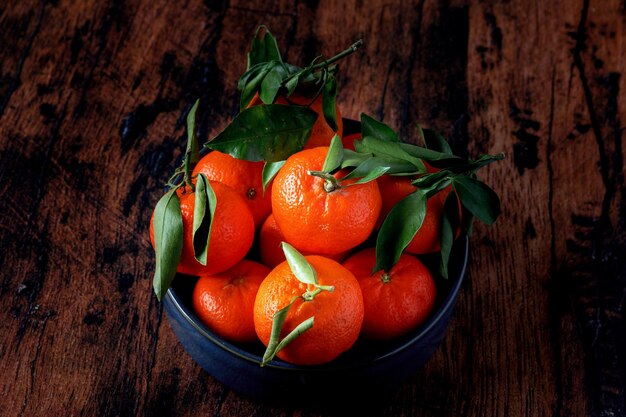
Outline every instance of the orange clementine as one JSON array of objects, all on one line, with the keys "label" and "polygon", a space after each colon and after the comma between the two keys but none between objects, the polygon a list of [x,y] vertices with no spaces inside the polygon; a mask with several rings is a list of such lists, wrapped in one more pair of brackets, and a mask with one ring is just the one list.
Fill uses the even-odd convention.
[{"label": "orange clementine", "polygon": [[[259,237],[259,249],[261,262],[272,269],[286,259],[280,243],[286,240],[284,236],[275,220],[274,215],[271,213],[262,226]],[[334,255],[328,255],[328,257],[340,263],[346,256],[348,252],[344,252]]]},{"label": "orange clementine", "polygon": [[[290,332],[299,324],[313,316],[314,320],[313,327],[299,336],[278,353],[278,357],[286,361],[298,364],[309,365],[319,364],[331,361],[350,348],[357,340],[363,319],[363,300],[359,286],[353,274],[340,264],[330,259],[314,255],[305,257],[316,271],[319,285],[334,286],[334,292],[324,291],[315,296],[312,301],[306,301],[301,297],[293,304],[286,317],[280,337],[282,338]],[[300,296],[313,287],[297,280],[286,261],[273,269],[260,286],[254,305],[254,322],[258,337],[266,346],[269,342],[274,314],[289,304],[293,297]]]},{"label": "orange clementine", "polygon": [[252,213],[256,226],[259,227],[271,211],[271,199],[270,195],[271,183],[265,192],[263,191],[262,180],[263,162],[254,162],[238,159],[218,151],[213,151],[200,159],[192,172],[194,177],[201,173],[205,174],[210,181],[217,181],[227,185],[237,192],[247,203]]},{"label": "orange clementine", "polygon": [[264,278],[269,274],[270,269],[259,263],[247,260],[243,260],[233,267],[223,272],[213,275],[201,276],[195,285],[192,297],[192,305],[197,315],[206,326],[220,336],[229,341],[245,343],[257,341],[253,317],[253,308],[256,295],[259,287]]},{"label": "orange clementine", "polygon": [[[318,114],[318,118],[313,126],[312,132],[303,149],[308,149],[321,146],[329,146],[333,137],[336,133],[341,137],[343,130],[343,122],[338,104],[336,107],[337,132],[336,132],[329,126],[324,117],[322,106],[322,95],[320,94],[315,100],[314,99],[295,93],[287,98],[279,96],[275,99],[274,104],[288,105],[292,103],[302,106],[307,106]],[[257,92],[247,107],[263,104]]]},{"label": "orange clementine", "polygon": [[426,267],[416,258],[410,255],[403,254],[389,272],[379,271],[372,274],[375,263],[375,249],[371,248],[358,252],[346,260],[343,265],[354,274],[358,281],[362,291],[364,302],[364,320],[362,328],[362,335],[367,338],[380,340],[398,337],[414,329],[426,320],[433,308],[436,295],[436,289],[432,276]]},{"label": "orange clementine", "polygon": [[[319,147],[302,151],[290,156],[275,178],[271,197],[274,217],[286,240],[299,250],[304,252],[329,255],[342,253],[353,248],[367,239],[373,229],[381,209],[381,198],[376,180],[363,184],[354,184],[354,179],[342,182],[338,188],[330,189],[328,181],[319,177],[311,175],[309,171],[318,171],[322,170],[328,147]],[[341,179],[347,172],[340,171],[334,175],[334,179]]]},{"label": "orange clementine", "polygon": [[[178,273],[197,276],[214,274],[227,270],[242,260],[250,248],[254,238],[254,222],[252,214],[245,201],[231,188],[219,182],[209,181],[214,191],[217,202],[212,224],[207,261],[207,265],[200,264],[194,257],[193,242],[193,216],[195,205],[195,192],[184,192],[182,187],[176,191],[179,197],[183,224],[183,246],[178,269]],[[150,223],[150,236],[154,248],[154,213]]]}]

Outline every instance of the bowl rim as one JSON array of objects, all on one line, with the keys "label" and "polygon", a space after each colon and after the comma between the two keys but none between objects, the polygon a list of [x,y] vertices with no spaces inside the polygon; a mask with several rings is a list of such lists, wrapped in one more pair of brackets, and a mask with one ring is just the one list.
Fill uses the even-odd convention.
[{"label": "bowl rim", "polygon": [[[452,281],[451,287],[437,310],[430,315],[427,321],[414,330],[414,335],[388,351],[373,357],[359,358],[353,361],[334,363],[335,361],[320,365],[298,365],[275,359],[266,364],[264,367],[278,369],[284,371],[320,371],[354,369],[365,366],[370,366],[375,363],[382,361],[401,352],[425,337],[430,331],[454,305],[465,276],[469,255],[469,240],[467,234],[456,239],[454,247],[463,246],[459,248],[462,253],[460,267],[457,274],[453,277],[447,278]],[[177,312],[194,328],[205,338],[217,346],[242,359],[260,366],[262,360],[261,356],[248,351],[234,344],[224,340],[211,331],[197,319],[194,313],[184,304],[179,296],[171,286],[166,293],[166,299],[171,302]]]}]

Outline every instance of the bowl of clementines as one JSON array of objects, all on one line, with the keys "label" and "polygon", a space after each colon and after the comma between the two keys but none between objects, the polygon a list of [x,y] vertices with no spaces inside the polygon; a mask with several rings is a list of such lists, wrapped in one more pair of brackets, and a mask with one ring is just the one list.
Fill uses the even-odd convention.
[{"label": "bowl of clementines", "polygon": [[240,111],[225,129],[200,147],[196,136],[199,102],[191,108],[187,117],[187,144],[182,163],[168,182],[168,189],[155,207],[149,231],[156,256],[154,291],[163,302],[172,328],[188,354],[210,374],[237,392],[260,399],[305,400],[314,392],[323,392],[325,397],[349,398],[352,394],[377,398],[389,392],[423,365],[442,341],[464,278],[468,255],[468,233],[475,217],[491,225],[500,212],[498,196],[475,175],[478,169],[500,159],[503,155],[483,155],[471,160],[454,155],[445,138],[431,129],[417,127],[417,137],[403,141],[391,127],[363,113],[359,122],[341,118],[337,103],[336,61],[357,50],[359,42],[330,59],[317,59],[303,69],[283,62],[275,40],[263,26],[255,35],[248,58],[248,68],[238,83],[241,91]]},{"label": "bowl of clementines", "polygon": [[468,252],[468,241],[466,236],[458,238],[453,248],[450,260],[451,267],[449,281],[438,282],[435,303],[430,315],[421,325],[402,336],[386,341],[358,339],[350,349],[330,362],[318,365],[300,365],[280,360],[274,360],[262,366],[265,347],[262,343],[233,343],[222,338],[203,323],[194,310],[192,297],[197,278],[185,276],[175,280],[164,299],[164,304],[170,324],[182,346],[197,364],[222,383],[239,393],[260,400],[289,401],[303,401],[310,397],[312,392],[323,392],[326,398],[356,398],[377,400],[390,394],[404,381],[413,376],[435,351],[443,339],[464,279]]}]

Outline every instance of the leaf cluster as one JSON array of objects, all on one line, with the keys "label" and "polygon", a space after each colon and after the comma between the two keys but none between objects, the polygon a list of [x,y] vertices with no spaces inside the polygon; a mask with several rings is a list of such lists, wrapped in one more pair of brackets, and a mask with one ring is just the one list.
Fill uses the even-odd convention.
[{"label": "leaf cluster", "polygon": [[[357,184],[371,181],[385,174],[411,177],[415,190],[393,207],[383,222],[376,240],[376,264],[373,272],[381,270],[389,271],[417,233],[422,225],[426,214],[427,200],[451,185],[452,191],[444,204],[443,223],[440,233],[441,248],[440,255],[440,274],[447,279],[447,266],[459,218],[457,196],[468,217],[475,216],[487,224],[493,224],[500,212],[500,201],[495,192],[477,177],[476,170],[504,158],[504,154],[490,155],[481,155],[476,159],[465,160],[453,154],[447,141],[435,131],[417,126],[418,132],[425,146],[403,143],[390,127],[365,114],[361,114],[361,140],[355,141],[355,151],[342,149],[340,141],[333,141],[327,156],[324,173],[311,173],[318,176],[329,175],[339,169],[350,170],[343,180],[358,178]],[[425,164],[438,169],[430,173]]]},{"label": "leaf cluster", "polygon": [[183,225],[179,193],[193,192],[194,196],[193,231],[193,244],[194,256],[199,263],[206,265],[212,221],[217,203],[217,198],[208,180],[204,174],[199,174],[197,178],[192,178],[191,173],[193,165],[198,162],[198,144],[196,134],[196,117],[199,104],[197,100],[189,112],[187,119],[187,144],[182,166],[177,169],[168,183],[170,189],[157,203],[154,214],[154,241],[156,257],[156,267],[153,282],[154,291],[158,299],[162,300],[175,277],[182,253],[183,241]]},{"label": "leaf cluster", "polygon": [[[240,110],[243,114],[257,93],[263,104],[273,104],[280,95],[288,100],[294,93],[309,98],[310,102],[307,107],[321,95],[323,115],[328,125],[336,131],[338,127],[336,109],[337,85],[336,75],[339,67],[334,63],[355,51],[362,45],[362,41],[358,41],[346,50],[328,59],[323,56],[318,56],[308,65],[303,68],[283,61],[276,39],[265,26],[259,26],[252,41],[248,57],[247,69],[238,82],[238,88],[241,92],[240,101]],[[288,106],[292,109],[298,106]]]}]

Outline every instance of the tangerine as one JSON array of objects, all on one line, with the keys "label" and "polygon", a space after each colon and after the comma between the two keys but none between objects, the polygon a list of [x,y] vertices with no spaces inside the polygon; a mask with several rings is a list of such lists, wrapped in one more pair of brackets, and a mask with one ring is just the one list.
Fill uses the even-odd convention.
[{"label": "tangerine", "polygon": [[[262,226],[259,237],[259,249],[261,262],[272,269],[286,259],[280,243],[286,240],[276,221],[273,214],[270,214]],[[340,263],[346,256],[348,252],[343,252],[336,255],[328,255],[328,257]]]},{"label": "tangerine", "polygon": [[[217,202],[212,224],[206,265],[201,264],[194,258],[193,239],[193,217],[195,205],[195,192],[184,192],[184,187],[178,188],[177,193],[180,200],[180,207],[183,225],[183,246],[178,269],[178,273],[197,276],[214,274],[227,270],[243,259],[253,243],[255,226],[252,214],[245,201],[231,188],[219,182],[209,181],[215,194]],[[154,248],[154,212],[150,224],[150,237]]]},{"label": "tangerine", "polygon": [[[361,184],[354,184],[357,179],[350,179],[334,185],[327,180],[310,174],[311,171],[320,171],[323,167],[328,150],[325,146],[301,151],[289,157],[275,178],[271,197],[274,217],[280,229],[289,243],[302,252],[329,255],[337,254],[350,250],[367,239],[373,229],[381,209],[381,197],[376,180]],[[343,170],[333,175],[333,180],[341,180],[347,173]]]},{"label": "tangerine", "polygon": [[192,305],[197,315],[206,326],[222,338],[232,342],[248,343],[257,340],[253,317],[253,310],[255,298],[259,287],[264,278],[269,274],[270,269],[259,263],[247,260],[243,260],[231,268],[218,274],[201,276],[195,285],[192,296]]},{"label": "tangerine", "polygon": [[235,158],[230,155],[217,151],[213,151],[200,159],[193,171],[192,176],[196,176],[200,173],[205,174],[208,180],[217,181],[227,185],[237,192],[247,203],[252,213],[256,228],[260,227],[263,222],[271,212],[271,183],[264,193],[262,181],[263,162],[254,162]]},{"label": "tangerine", "polygon": [[299,336],[277,354],[279,358],[292,363],[304,365],[313,365],[329,362],[350,348],[358,338],[363,319],[363,299],[359,285],[353,274],[339,263],[324,257],[314,255],[305,257],[316,271],[319,285],[335,286],[333,292],[325,291],[318,294],[310,301],[304,301],[302,294],[313,287],[299,281],[294,275],[287,262],[283,262],[273,269],[262,283],[258,291],[254,306],[254,320],[256,332],[260,340],[267,346],[270,339],[273,318],[276,312],[288,305],[294,297],[299,297],[289,310],[281,331],[281,338],[290,333],[296,326],[313,316],[314,320],[313,327]]},{"label": "tangerine", "polygon": [[354,274],[358,281],[362,291],[364,302],[364,319],[361,333],[365,338],[380,340],[398,337],[414,329],[426,320],[433,308],[436,296],[436,289],[434,281],[428,269],[414,256],[402,254],[398,262],[393,266],[389,272],[379,271],[372,274],[375,263],[375,249],[371,248],[356,253],[346,260],[343,265]]}]

